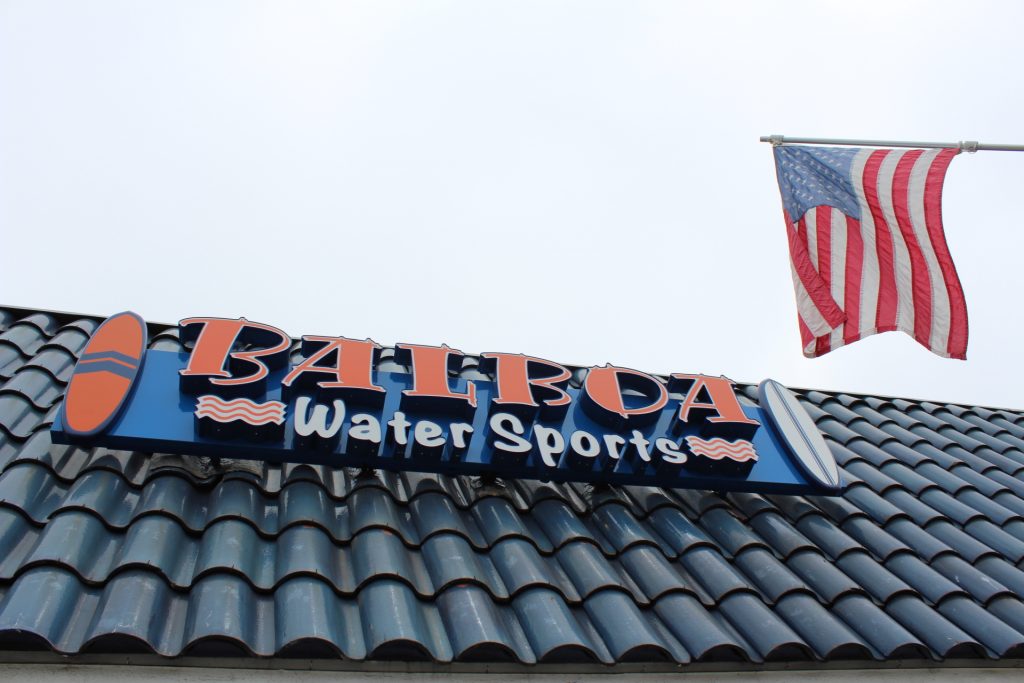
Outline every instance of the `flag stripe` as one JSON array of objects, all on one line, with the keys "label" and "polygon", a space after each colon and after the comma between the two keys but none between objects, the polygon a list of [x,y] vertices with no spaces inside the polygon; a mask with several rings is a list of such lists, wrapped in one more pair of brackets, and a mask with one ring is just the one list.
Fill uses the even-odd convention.
[{"label": "flag stripe", "polygon": [[[825,321],[823,329],[815,326],[809,317],[807,321],[816,336],[825,333],[842,322],[844,317],[839,305],[831,299],[828,288],[817,272],[811,255],[799,237],[802,228],[805,224],[805,219],[811,219],[810,212],[792,228],[786,227],[790,244],[791,260],[797,275],[810,301],[817,310],[816,314]],[[808,228],[804,232],[809,235],[814,231]],[[787,214],[787,224],[790,219]]]},{"label": "flag stripe", "polygon": [[[838,209],[830,209],[831,229],[830,237],[831,282],[831,292],[833,300],[838,303],[842,303],[845,309],[846,272],[847,228],[846,215]],[[834,348],[842,345],[844,332],[847,323],[845,322],[831,333],[830,345]],[[857,317],[849,318],[849,311],[847,310],[848,319],[855,321]]]},{"label": "flag stripe", "polygon": [[817,233],[817,259],[818,273],[831,292],[831,220],[832,208],[827,206],[818,206],[815,211],[814,227]]},{"label": "flag stripe", "polygon": [[965,359],[968,334],[968,322],[965,298],[956,269],[946,243],[942,224],[941,207],[941,198],[945,175],[949,165],[959,150],[942,150],[929,170],[925,190],[925,217],[927,228],[931,236],[931,242],[941,269],[950,305],[950,327],[948,339],[945,349],[947,355],[952,358]]},{"label": "flag stripe", "polygon": [[807,250],[815,270],[819,271],[818,250],[817,246],[818,234],[816,224],[817,210],[808,212],[802,219],[802,226],[807,246]]},{"label": "flag stripe", "polygon": [[893,246],[891,267],[894,273],[897,293],[895,329],[913,330],[914,312],[913,281],[909,250],[903,237],[896,218],[894,204],[894,186],[896,171],[904,152],[900,151],[888,154],[879,169],[878,188],[878,200],[887,225]]},{"label": "flag stripe", "polygon": [[927,177],[938,155],[940,150],[928,150],[919,156],[911,173],[908,194],[910,222],[926,266],[926,282],[931,299],[931,315],[923,321],[919,341],[929,348],[944,348],[948,339],[950,316],[950,303],[941,268],[938,262],[931,236],[927,229],[925,209],[925,197]]},{"label": "flag stripe", "polygon": [[848,344],[858,340],[860,336],[860,328],[858,322],[861,318],[862,275],[864,266],[863,259],[864,250],[860,223],[852,217],[844,216],[846,223],[846,240],[847,248],[846,252],[844,306],[847,319],[843,327],[843,343]]},{"label": "flag stripe", "polygon": [[878,150],[872,154],[865,166],[863,184],[868,206],[875,228],[876,255],[879,277],[879,287],[876,316],[876,331],[895,329],[897,305],[897,292],[893,267],[893,248],[891,234],[881,209],[878,196],[878,180],[880,167],[890,150]]},{"label": "flag stripe", "polygon": [[[876,243],[875,226],[870,207],[868,205],[863,183],[855,182],[853,184],[860,211],[860,233],[862,248],[862,267],[860,277],[861,302],[857,338],[873,333],[877,327],[876,319],[878,310],[880,278]],[[851,174],[854,179],[863,179],[865,166],[874,151],[869,149],[859,151],[852,165]]]},{"label": "flag stripe", "polygon": [[803,353],[807,357],[814,357],[813,348],[815,339],[803,317],[803,315],[798,313],[798,321]]},{"label": "flag stripe", "polygon": [[[822,281],[827,292],[835,299],[832,283],[832,257],[831,244],[832,240],[831,227],[832,208],[828,206],[817,206],[814,212],[815,216],[813,224],[817,237],[816,241],[818,274]],[[830,339],[824,334],[818,341],[816,352],[819,356],[830,351]],[[808,228],[810,234],[810,222]]]},{"label": "flag stripe", "polygon": [[[912,324],[913,336],[917,339],[930,340],[932,312],[932,288],[922,248],[918,241],[910,215],[910,188],[912,172],[922,154],[921,150],[911,150],[900,155],[900,159],[894,171],[892,188],[893,210],[900,233],[908,255],[910,267],[910,296],[913,303],[913,316],[906,324]],[[901,328],[905,328],[901,319]],[[929,345],[929,341],[925,341],[925,346]]]},{"label": "flag stripe", "polygon": [[804,323],[812,337],[828,333],[832,326],[823,318],[818,308],[811,299],[805,287],[801,282],[794,266],[793,268],[793,275],[798,304],[798,309],[801,313],[801,319]]}]

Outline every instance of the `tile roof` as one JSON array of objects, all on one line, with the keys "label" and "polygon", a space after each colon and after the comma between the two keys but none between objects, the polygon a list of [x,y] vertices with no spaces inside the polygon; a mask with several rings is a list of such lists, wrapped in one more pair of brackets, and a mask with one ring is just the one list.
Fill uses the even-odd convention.
[{"label": "tile roof", "polygon": [[[1013,411],[816,391],[796,391],[832,448],[849,488],[841,498],[775,496],[507,481],[143,454],[52,445],[47,432],[78,354],[98,319],[0,308],[0,650],[42,649],[62,653],[129,653],[494,662],[801,662],[966,658],[995,659],[1024,657],[1024,414]],[[174,329],[154,326],[152,348],[180,349]],[[462,376],[483,377],[471,357]],[[746,399],[757,402],[755,387],[742,386]]]}]

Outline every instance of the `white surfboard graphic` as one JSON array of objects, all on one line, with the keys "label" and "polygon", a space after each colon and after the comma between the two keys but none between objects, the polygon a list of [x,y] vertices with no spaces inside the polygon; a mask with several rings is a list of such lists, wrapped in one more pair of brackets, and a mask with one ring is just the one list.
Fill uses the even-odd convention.
[{"label": "white surfboard graphic", "polygon": [[761,406],[767,414],[776,432],[788,448],[795,460],[811,482],[831,491],[838,492],[842,490],[842,482],[836,462],[823,437],[810,416],[803,408],[797,399],[785,386],[774,380],[766,379],[759,384],[758,393]]}]

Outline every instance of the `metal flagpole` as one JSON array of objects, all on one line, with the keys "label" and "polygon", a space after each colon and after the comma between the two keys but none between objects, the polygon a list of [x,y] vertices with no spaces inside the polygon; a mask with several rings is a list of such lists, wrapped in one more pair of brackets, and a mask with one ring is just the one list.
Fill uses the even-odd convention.
[{"label": "metal flagpole", "polygon": [[793,137],[778,135],[760,136],[760,141],[771,143],[773,147],[794,144],[808,144],[871,147],[901,147],[924,148],[953,148],[973,153],[979,151],[1013,151],[1024,152],[1024,145],[992,144],[986,144],[975,141],[943,142],[897,141],[815,138]]}]

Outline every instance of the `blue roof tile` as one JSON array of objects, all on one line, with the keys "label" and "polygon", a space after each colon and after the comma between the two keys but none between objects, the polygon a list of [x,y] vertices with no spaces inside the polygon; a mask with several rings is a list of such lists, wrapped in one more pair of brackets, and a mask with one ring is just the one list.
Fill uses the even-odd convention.
[{"label": "blue roof tile", "polygon": [[721,600],[720,607],[734,628],[754,647],[756,652],[766,661],[777,660],[788,660],[813,659],[814,655],[810,648],[788,624],[771,610],[757,597],[749,593],[737,592],[728,595]]},{"label": "blue roof tile", "polygon": [[53,325],[48,323],[40,324],[38,315],[18,321],[0,335],[0,342],[15,346],[24,356],[30,356],[36,353],[52,334]]},{"label": "blue roof tile", "polygon": [[423,559],[436,591],[442,592],[449,586],[474,583],[483,586],[497,600],[508,600],[510,593],[488,554],[482,554],[475,551],[463,537],[456,534],[445,533],[434,535],[424,542],[422,549]]},{"label": "blue roof tile", "polygon": [[[940,486],[937,483],[915,471],[902,463],[894,462],[881,465],[881,471],[887,476],[914,494],[919,496],[924,492]],[[961,485],[966,485],[962,481]]]},{"label": "blue roof tile", "polygon": [[807,643],[820,659],[871,659],[875,658],[869,646],[844,623],[807,594],[796,593],[788,595],[780,599],[775,610],[792,626]]},{"label": "blue roof tile", "polygon": [[0,339],[0,379],[5,379],[10,377],[25,364],[27,356],[23,355],[19,347],[13,344],[4,342]]},{"label": "blue roof tile", "polygon": [[775,504],[778,510],[782,512],[792,523],[797,524],[806,516],[820,514],[820,510],[805,497],[792,495],[786,496],[775,495],[770,497],[771,502]]},{"label": "blue roof tile", "polygon": [[886,612],[915,636],[940,658],[969,657],[984,657],[986,653],[982,645],[963,630],[938,613],[918,598],[910,596],[897,596],[886,607]]},{"label": "blue roof tile", "polygon": [[526,633],[538,662],[580,661],[598,661],[609,663],[613,660],[600,641],[595,642],[592,631],[581,623],[558,594],[548,589],[538,587],[527,590],[512,600],[519,623],[529,625]]},{"label": "blue roof tile", "polygon": [[0,556],[0,580],[9,580],[13,579],[17,571],[24,565],[25,559],[34,547],[43,528],[34,524],[26,517],[18,511],[13,509],[0,507],[0,547],[4,548],[4,554]]},{"label": "blue roof tile", "polygon": [[616,504],[607,504],[600,507],[594,511],[592,517],[595,527],[608,542],[619,552],[638,544],[648,544],[656,547],[660,545],[655,539],[630,512],[625,506]]},{"label": "blue roof tile", "polygon": [[73,325],[65,326],[40,347],[44,351],[49,348],[61,348],[77,358],[81,351],[87,344],[91,334],[96,328],[95,324],[77,326]]},{"label": "blue roof tile", "polygon": [[370,583],[358,592],[359,618],[363,627],[363,636],[369,657],[407,661],[412,660],[431,660],[443,662],[452,661],[453,653],[444,626],[436,605],[430,602],[421,602],[407,584],[392,580],[378,580]]},{"label": "blue roof tile", "polygon": [[585,610],[595,628],[600,634],[614,661],[686,661],[688,656],[684,649],[676,643],[666,643],[654,627],[656,621],[643,615],[638,607],[627,595],[615,590],[605,590],[597,593],[585,601]]},{"label": "blue roof tile", "polygon": [[661,547],[675,555],[681,554],[696,546],[715,547],[713,543],[705,532],[699,528],[679,509],[662,508],[652,513],[648,519],[650,525],[666,543]]},{"label": "blue roof tile", "polygon": [[[939,572],[946,578],[968,592],[974,600],[984,605],[996,597],[1004,595],[1013,596],[1014,592],[996,580],[995,574],[971,565],[959,557],[952,555],[945,555],[935,559],[931,564],[931,568]],[[1024,574],[1009,565],[1001,572],[999,568],[991,567],[994,571],[1012,579],[1019,585],[1024,578]],[[1002,562],[997,558],[986,558],[993,562]],[[981,565],[987,560],[983,560],[978,565],[985,566],[991,565]]]},{"label": "blue roof tile", "polygon": [[1024,633],[1024,604],[1019,598],[1015,597],[998,597],[992,600],[987,606],[987,611],[992,615],[1008,625],[1018,633]]},{"label": "blue roof tile", "polygon": [[724,596],[737,591],[744,591],[753,592],[749,582],[745,580],[717,550],[706,547],[696,547],[681,555],[678,561],[692,577],[696,579],[715,603],[720,602]]},{"label": "blue roof tile", "polygon": [[807,498],[812,501],[816,507],[827,515],[830,519],[838,524],[842,524],[853,518],[866,518],[866,514],[855,505],[844,497],[815,496]]},{"label": "blue roof tile", "polygon": [[882,496],[896,507],[910,516],[914,522],[920,525],[924,525],[937,520],[941,521],[945,519],[944,515],[926,504],[920,499],[901,487],[894,487],[887,490]]},{"label": "blue roof tile", "polygon": [[843,447],[833,443],[829,445],[840,466],[847,467],[851,464],[861,460],[875,466],[879,466],[896,461],[896,458],[873,443],[863,440],[856,440]]},{"label": "blue roof tile", "polygon": [[997,554],[997,551],[974,538],[969,534],[947,521],[938,519],[926,527],[927,532],[953,549],[965,559],[973,564],[980,558],[992,554]]},{"label": "blue roof tile", "polygon": [[549,542],[543,535],[531,534],[515,509],[508,501],[500,498],[493,497],[483,499],[474,505],[472,509],[473,517],[481,530],[484,538],[487,543],[492,545],[505,538],[516,537],[529,540],[545,553],[550,553],[553,549]]},{"label": "blue roof tile", "polygon": [[915,635],[891,615],[881,610],[867,598],[857,595],[850,595],[839,600],[833,607],[834,612],[847,624],[855,624],[859,635],[886,659],[920,658],[926,656],[928,650]]},{"label": "blue roof tile", "polygon": [[[1024,464],[1009,458],[986,447],[979,447],[971,449],[967,448],[958,449],[956,447],[948,449],[951,453],[956,454],[966,460],[971,457],[989,463],[995,467],[1011,475],[1019,475],[1024,468]],[[989,469],[979,464],[976,468],[980,471],[986,471]],[[961,455],[964,453],[970,454],[967,456]]]},{"label": "blue roof tile", "polygon": [[729,498],[734,504],[747,518],[751,518],[763,512],[770,510],[777,511],[776,505],[763,496],[759,494],[740,492],[734,492],[729,494]]},{"label": "blue roof tile", "polygon": [[587,527],[568,505],[560,501],[546,500],[538,504],[534,511],[538,524],[553,547],[558,548],[573,540],[587,540],[595,542]]},{"label": "blue roof tile", "polygon": [[[926,462],[916,466],[913,471],[914,474],[936,485],[955,496],[966,490],[973,490],[974,486],[967,480],[958,476],[958,473],[948,470],[930,462]],[[909,489],[914,490],[908,481],[904,483]],[[901,471],[901,475],[892,475],[896,478],[907,475]],[[953,468],[957,470],[964,468]]]},{"label": "blue roof tile", "polygon": [[471,585],[459,585],[441,594],[437,600],[440,613],[450,639],[455,659],[461,661],[514,661],[531,664],[537,661],[524,630],[508,608],[497,604],[481,588]]},{"label": "blue roof tile", "polygon": [[[1011,511],[1014,516],[1024,515],[1024,500],[1012,492],[1007,490],[1003,490],[988,497],[978,492],[978,497],[998,507],[993,508],[996,512],[993,518],[998,523],[1005,527],[1011,520],[1005,517],[1002,521],[998,521],[1003,514],[1000,508]],[[985,503],[981,503],[973,497],[958,497],[964,502],[988,513]]]},{"label": "blue roof tile", "polygon": [[891,600],[894,596],[903,593],[914,593],[913,589],[906,583],[880,564],[865,552],[852,552],[844,555],[836,561],[837,566],[848,576],[859,585],[869,587],[870,594],[883,605]]},{"label": "blue roof tile", "polygon": [[[964,525],[964,533],[968,535],[975,540],[999,553],[1004,557],[1015,563],[1019,563],[1024,560],[1024,542],[1002,530],[995,524],[985,519],[976,519]],[[976,557],[984,553],[982,549],[978,547]]]},{"label": "blue roof tile", "polygon": [[485,548],[488,544],[473,515],[460,511],[448,495],[428,493],[414,499],[410,505],[414,522],[420,539],[427,539],[436,534],[445,533],[459,534],[476,548]]},{"label": "blue roof tile", "polygon": [[[1008,490],[1005,484],[1000,483],[1000,477],[1005,475],[1000,472],[990,472],[988,476],[977,471],[968,466],[961,466],[950,469],[956,476],[970,484],[984,495],[989,496],[993,496],[1002,491]],[[1011,476],[1012,481],[1017,482]]]},{"label": "blue roof tile", "polygon": [[338,656],[350,659],[364,659],[367,653],[358,607],[355,602],[335,599],[328,584],[310,577],[301,576],[286,581],[274,591],[274,628],[275,642],[281,644],[278,652],[321,656]]},{"label": "blue roof tile", "polygon": [[895,575],[911,586],[928,602],[932,604],[938,604],[952,596],[966,593],[963,589],[943,576],[929,565],[924,562],[918,557],[909,553],[900,553],[889,558],[885,563],[885,567]]},{"label": "blue roof tile", "polygon": [[892,489],[902,489],[903,487],[899,482],[885,474],[882,470],[866,461],[861,460],[848,463],[844,465],[845,471],[856,476],[861,481],[867,484],[876,492],[883,495]]},{"label": "blue roof tile", "polygon": [[[909,546],[904,542],[880,527],[873,521],[865,517],[855,517],[848,520],[842,525],[842,529],[859,542],[878,559],[883,561],[895,553],[909,551]],[[905,520],[897,520],[893,522],[893,526],[900,527],[909,522]]]},{"label": "blue roof tile", "polygon": [[767,512],[750,520],[750,524],[759,535],[777,552],[781,554],[784,558],[799,551],[814,548],[814,544],[797,530],[787,521],[777,513]]},{"label": "blue roof tile", "polygon": [[572,582],[556,562],[548,562],[539,553],[534,545],[524,539],[516,538],[508,538],[490,548],[490,557],[504,584],[512,595],[532,586],[543,586],[559,591],[564,598],[571,602],[578,602],[582,599],[573,586]]},{"label": "blue roof tile", "polygon": [[854,504],[878,523],[884,525],[896,519],[909,518],[909,513],[885,499],[875,492],[867,485],[860,484],[849,486],[844,492],[844,498]]},{"label": "blue roof tile", "polygon": [[706,513],[701,520],[703,527],[708,530],[723,550],[730,555],[735,556],[745,549],[753,546],[768,547],[753,531],[733,515],[729,510],[722,508],[717,508]]},{"label": "blue roof tile", "polygon": [[[906,519],[899,519],[887,525],[885,530],[926,562],[930,562],[944,553],[954,553],[953,549],[938,538],[932,535],[915,523]],[[876,556],[882,557],[881,553],[875,552]]]},{"label": "blue roof tile", "polygon": [[673,592],[689,592],[708,606],[715,604],[713,600],[694,579],[677,564],[670,563],[660,551],[647,546],[637,546],[622,553],[618,560],[619,564],[628,574],[630,579],[649,601],[656,601],[665,594]]},{"label": "blue roof tile", "polygon": [[1024,480],[1005,473],[1000,471],[991,471],[986,473],[993,480],[1005,487],[1011,490],[1019,496],[1024,497]]},{"label": "blue roof tile", "polygon": [[1017,597],[1024,595],[1024,571],[1011,564],[1002,558],[992,556],[988,556],[978,560],[975,566],[989,577],[1012,590]]},{"label": "blue roof tile", "polygon": [[759,661],[762,657],[754,653],[723,617],[707,611],[698,601],[688,594],[673,593],[665,596],[658,600],[655,606],[655,611],[664,625],[683,646],[695,661]]},{"label": "blue roof tile", "polygon": [[1015,519],[1004,522],[1002,526],[1003,531],[1009,534],[1018,540],[1024,540],[1024,521],[1018,519]]},{"label": "blue roof tile", "polygon": [[817,423],[819,430],[840,444],[848,446],[851,441],[862,438],[862,437],[846,425],[836,419],[830,417]]},{"label": "blue roof tile", "polygon": [[833,524],[820,514],[812,514],[801,518],[796,524],[797,528],[809,539],[817,545],[825,554],[834,559],[838,558],[849,552],[863,549],[863,546]]},{"label": "blue roof tile", "polygon": [[787,567],[768,551],[759,547],[752,547],[738,555],[735,559],[735,564],[769,602],[776,603],[783,597],[791,593],[798,592],[810,593],[808,586]]},{"label": "blue roof tile", "polygon": [[866,590],[844,573],[831,561],[827,559],[816,550],[807,550],[795,554],[786,560],[787,566],[815,591],[815,592],[825,603],[834,604],[841,596],[858,593],[863,594]]},{"label": "blue roof tile", "polygon": [[1024,655],[1024,636],[970,599],[965,597],[955,596],[938,605],[938,610],[949,619],[958,625],[984,645],[1001,657],[1019,657]]},{"label": "blue roof tile", "polygon": [[631,581],[628,577],[618,573],[609,561],[597,547],[590,543],[576,542],[567,545],[557,552],[558,566],[569,579],[577,594],[584,599],[603,589],[615,589],[628,592],[638,602],[647,602],[646,595],[631,586]]},{"label": "blue roof tile", "polygon": [[24,440],[30,437],[34,431],[45,424],[47,414],[45,409],[35,406],[30,399],[19,393],[14,392],[0,395],[0,427],[11,436],[18,440]]}]

